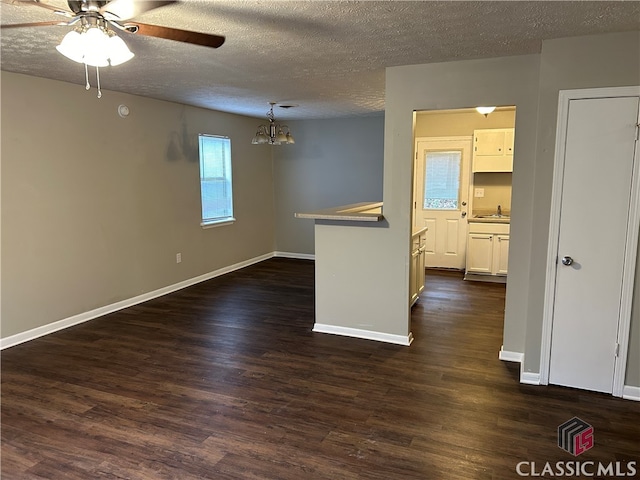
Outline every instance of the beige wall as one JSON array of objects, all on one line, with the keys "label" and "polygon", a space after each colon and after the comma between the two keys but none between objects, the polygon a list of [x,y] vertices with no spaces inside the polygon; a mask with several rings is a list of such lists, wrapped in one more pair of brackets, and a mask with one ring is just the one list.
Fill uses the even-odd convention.
[{"label": "beige wall", "polygon": [[[499,109],[495,111],[486,117],[476,112],[466,109],[458,111],[416,111],[414,134],[416,138],[423,137],[473,136],[475,129],[514,128],[516,111],[512,108],[508,110]],[[512,174],[503,172],[499,173],[493,172],[489,173],[476,173],[471,176],[472,187],[484,188],[484,197],[470,197],[471,215],[493,213],[497,210],[497,205],[501,205],[503,213],[508,214],[511,210],[512,182]]]},{"label": "beige wall", "polygon": [[459,111],[420,111],[416,112],[415,130],[415,137],[469,136],[472,136],[475,129],[513,128],[515,124],[515,110],[497,110],[486,117],[474,111],[469,112],[466,108],[465,110]]},{"label": "beige wall", "polygon": [[[473,174],[473,179],[471,204],[471,215],[488,214],[492,214],[497,212],[497,206],[500,205],[502,213],[506,215],[511,213],[512,183],[512,174],[507,172],[484,172]],[[473,197],[475,188],[482,188],[484,191],[484,197]]]},{"label": "beige wall", "polygon": [[[257,123],[254,119],[107,91],[98,100],[94,91],[87,92],[82,86],[2,72],[1,138],[2,184],[2,327],[3,338],[192,278],[275,250],[271,149],[249,144]],[[234,202],[237,222],[233,225],[203,230],[200,226],[199,173],[197,133],[228,135],[232,140]],[[122,103],[129,105],[132,114],[124,120],[117,115],[117,106]],[[176,265],[177,252],[182,253],[182,263]]]}]

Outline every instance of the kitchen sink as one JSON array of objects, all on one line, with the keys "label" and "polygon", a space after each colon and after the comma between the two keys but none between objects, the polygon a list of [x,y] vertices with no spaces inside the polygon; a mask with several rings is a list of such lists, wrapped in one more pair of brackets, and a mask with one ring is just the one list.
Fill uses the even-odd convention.
[{"label": "kitchen sink", "polygon": [[489,215],[478,215],[474,218],[504,218],[506,219],[511,217],[509,215],[495,214],[491,214]]}]

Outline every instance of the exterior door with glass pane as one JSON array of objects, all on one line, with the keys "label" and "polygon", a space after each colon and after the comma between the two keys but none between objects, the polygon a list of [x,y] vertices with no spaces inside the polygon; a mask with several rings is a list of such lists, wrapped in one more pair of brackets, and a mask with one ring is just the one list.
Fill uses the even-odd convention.
[{"label": "exterior door with glass pane", "polygon": [[469,184],[472,137],[452,137],[450,138],[426,139],[417,141],[414,194],[414,225],[417,229],[427,225],[426,267],[441,268],[464,269],[466,252],[467,224],[467,206],[469,195]]}]

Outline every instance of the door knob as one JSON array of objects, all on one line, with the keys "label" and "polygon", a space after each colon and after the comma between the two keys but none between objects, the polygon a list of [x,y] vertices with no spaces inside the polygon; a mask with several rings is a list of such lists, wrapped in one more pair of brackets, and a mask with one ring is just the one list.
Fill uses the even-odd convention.
[{"label": "door knob", "polygon": [[568,266],[572,265],[574,262],[574,260],[569,256],[564,256],[561,261],[563,265]]},{"label": "door knob", "polygon": [[465,211],[461,212],[461,216],[464,218],[465,216],[466,218],[467,212],[463,212]]}]

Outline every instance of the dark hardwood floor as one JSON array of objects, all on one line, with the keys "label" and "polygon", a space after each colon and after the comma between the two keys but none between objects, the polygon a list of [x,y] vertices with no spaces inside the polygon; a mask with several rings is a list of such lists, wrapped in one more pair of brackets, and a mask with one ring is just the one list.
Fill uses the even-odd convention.
[{"label": "dark hardwood floor", "polygon": [[[558,461],[637,462],[640,439],[640,404],[601,394],[558,387],[538,387],[518,384],[519,366],[499,361],[505,285],[465,282],[455,273],[428,274],[426,291],[413,310],[412,327],[415,339],[411,348],[311,332],[314,319],[314,262],[286,259],[273,259],[4,351],[2,355],[2,479],[387,479],[519,479],[515,469],[518,462],[554,463]],[[595,447],[576,458],[557,447],[557,427],[576,415],[594,427]]]}]

